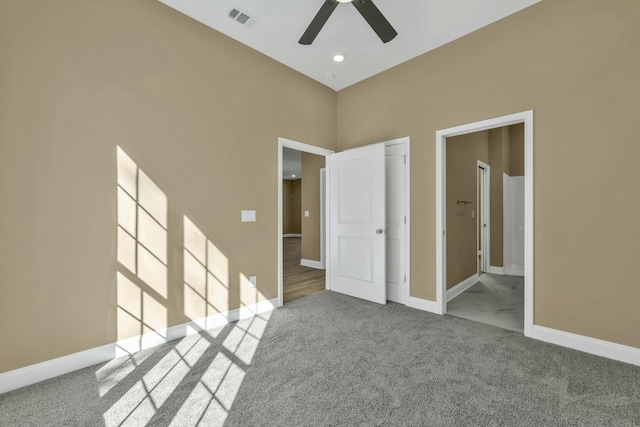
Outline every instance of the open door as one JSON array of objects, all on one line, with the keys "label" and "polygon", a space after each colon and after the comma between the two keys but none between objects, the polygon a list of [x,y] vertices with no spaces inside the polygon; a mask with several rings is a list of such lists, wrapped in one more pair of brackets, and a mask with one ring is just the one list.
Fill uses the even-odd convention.
[{"label": "open door", "polygon": [[386,241],[384,232],[385,222],[385,144],[375,144],[330,155],[328,165],[330,203],[328,213],[329,236],[328,234],[329,260],[327,271],[331,290],[386,305],[386,286],[385,255]]}]

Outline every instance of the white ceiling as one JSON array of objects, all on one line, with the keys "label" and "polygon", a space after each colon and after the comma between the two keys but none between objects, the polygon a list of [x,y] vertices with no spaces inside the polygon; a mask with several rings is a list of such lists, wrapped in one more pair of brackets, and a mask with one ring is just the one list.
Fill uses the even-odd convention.
[{"label": "white ceiling", "polygon": [[[311,46],[299,45],[298,41],[325,0],[158,0],[215,29],[337,91],[445,44],[536,3],[542,0],[374,0],[375,4],[399,34],[394,39],[384,45],[351,3],[339,4]],[[229,18],[228,13],[234,7],[257,21],[251,28]],[[342,64],[333,62],[332,57],[335,52],[344,52],[347,58]],[[330,81],[326,74],[331,74],[335,77]]]},{"label": "white ceiling", "polygon": [[282,177],[284,179],[300,179],[302,166],[301,165],[301,152],[296,150],[291,149],[283,146],[283,154]]}]

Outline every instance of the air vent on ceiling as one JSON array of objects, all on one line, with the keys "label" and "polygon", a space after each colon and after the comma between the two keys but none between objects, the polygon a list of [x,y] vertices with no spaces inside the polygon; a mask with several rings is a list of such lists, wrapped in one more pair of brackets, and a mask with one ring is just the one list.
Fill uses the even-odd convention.
[{"label": "air vent on ceiling", "polygon": [[228,16],[229,18],[234,20],[239,23],[249,28],[253,27],[257,20],[251,17],[246,13],[242,11],[237,8],[234,8],[229,11]]}]

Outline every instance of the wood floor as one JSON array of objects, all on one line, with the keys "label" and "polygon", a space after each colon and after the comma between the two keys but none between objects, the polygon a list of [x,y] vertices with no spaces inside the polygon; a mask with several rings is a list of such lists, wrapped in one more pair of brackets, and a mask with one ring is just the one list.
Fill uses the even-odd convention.
[{"label": "wood floor", "polygon": [[296,299],[311,295],[325,289],[325,270],[311,268],[300,265],[301,255],[301,238],[297,237],[288,237],[283,239],[283,288],[284,292],[283,299],[285,304]]}]

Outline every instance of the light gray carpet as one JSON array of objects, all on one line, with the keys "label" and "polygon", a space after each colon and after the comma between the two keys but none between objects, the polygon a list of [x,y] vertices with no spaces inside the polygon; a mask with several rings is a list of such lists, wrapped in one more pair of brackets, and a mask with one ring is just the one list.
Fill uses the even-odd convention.
[{"label": "light gray carpet", "polygon": [[264,426],[327,426],[418,425],[468,426],[488,425],[529,426],[581,425],[596,426],[640,426],[640,368],[525,338],[521,334],[451,316],[438,316],[389,303],[385,307],[326,291],[292,302],[268,315],[172,342],[140,354],[76,372],[0,396],[0,426],[75,426],[125,425],[190,426],[199,425]]}]

